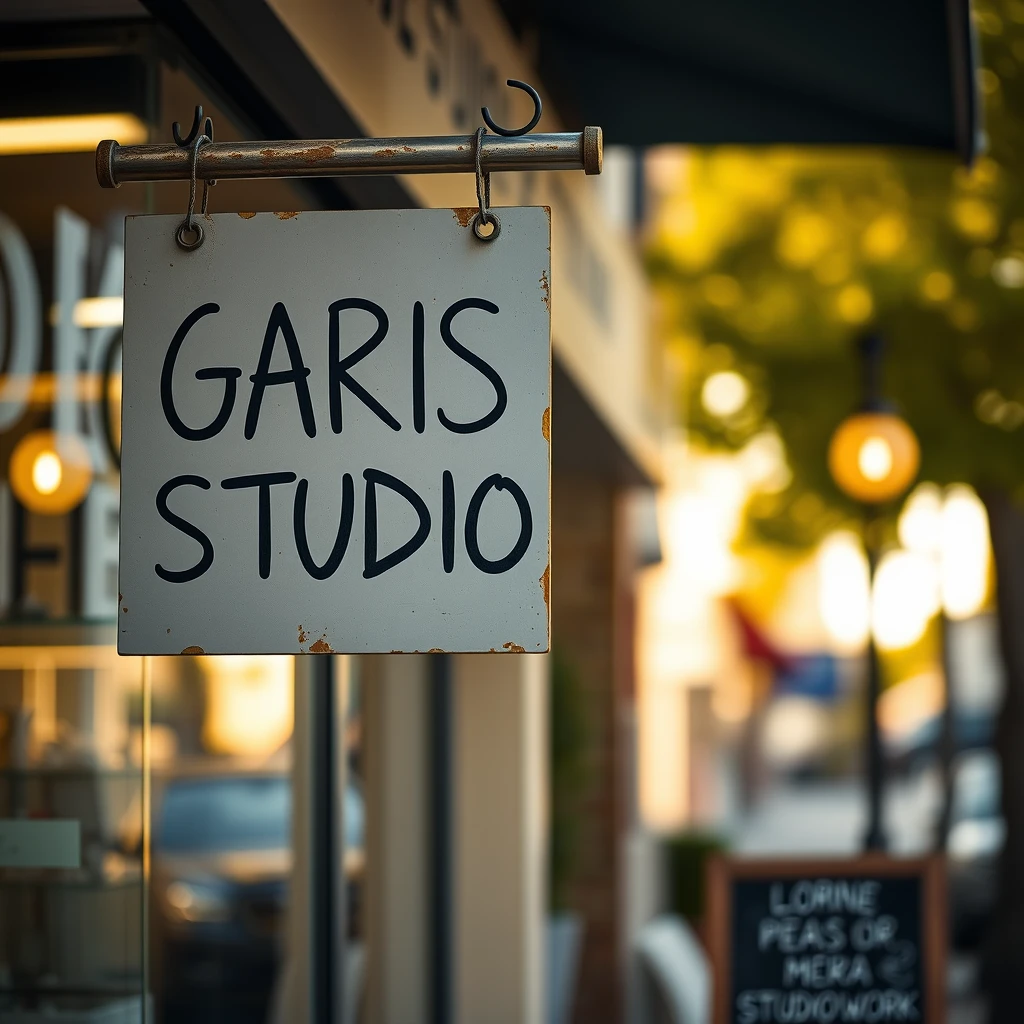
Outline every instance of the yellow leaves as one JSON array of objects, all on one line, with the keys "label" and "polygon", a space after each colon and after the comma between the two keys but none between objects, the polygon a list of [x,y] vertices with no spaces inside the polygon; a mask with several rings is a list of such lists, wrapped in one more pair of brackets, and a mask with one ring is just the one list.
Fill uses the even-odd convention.
[{"label": "yellow leaves", "polygon": [[861,238],[861,250],[867,259],[874,262],[881,262],[890,260],[902,250],[908,240],[908,226],[905,218],[898,212],[890,212],[878,216],[868,225]]},{"label": "yellow leaves", "polygon": [[722,274],[713,274],[704,278],[701,283],[702,291],[707,302],[721,309],[731,309],[739,305],[743,297],[741,288],[737,280],[730,276]]},{"label": "yellow leaves", "polygon": [[990,271],[992,267],[994,259],[994,254],[989,248],[978,248],[971,251],[967,259],[967,268],[969,273],[973,276],[979,278],[985,277]]},{"label": "yellow leaves", "polygon": [[796,206],[786,211],[783,216],[776,242],[776,252],[782,261],[794,267],[810,267],[825,254],[834,242],[835,234],[831,223],[823,214],[803,206]]},{"label": "yellow leaves", "polygon": [[956,199],[951,203],[950,214],[952,223],[963,236],[975,242],[990,242],[999,234],[999,221],[998,212],[995,205],[979,198],[969,196]]},{"label": "yellow leaves", "polygon": [[919,284],[919,290],[922,298],[928,302],[939,304],[949,300],[955,291],[955,283],[951,275],[947,272],[939,270],[933,270],[924,275]]},{"label": "yellow leaves", "polygon": [[993,11],[981,11],[976,8],[972,11],[974,20],[980,31],[986,34],[996,36],[1001,34],[1003,30],[1003,23],[1001,18]]},{"label": "yellow leaves", "polygon": [[848,251],[843,249],[829,253],[820,260],[816,262],[813,268],[813,274],[820,283],[826,285],[836,285],[840,284],[849,278],[852,268],[852,262]]},{"label": "yellow leaves", "polygon": [[841,319],[850,324],[862,324],[869,320],[874,310],[874,302],[870,292],[863,284],[853,283],[841,289],[836,296],[835,305],[836,311]]},{"label": "yellow leaves", "polygon": [[1000,85],[1000,81],[997,75],[992,69],[982,67],[977,70],[977,78],[978,86],[983,95],[991,97],[999,91]]},{"label": "yellow leaves", "polygon": [[958,298],[950,305],[947,315],[951,324],[960,331],[968,332],[976,329],[980,322],[980,314],[976,303],[964,298]]}]

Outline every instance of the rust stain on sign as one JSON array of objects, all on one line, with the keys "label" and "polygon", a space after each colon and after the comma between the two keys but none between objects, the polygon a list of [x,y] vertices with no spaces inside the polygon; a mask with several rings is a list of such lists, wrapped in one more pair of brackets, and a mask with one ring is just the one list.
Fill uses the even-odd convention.
[{"label": "rust stain on sign", "polygon": [[542,300],[546,308],[550,311],[550,288],[546,270],[542,270],[539,280],[542,292]]},{"label": "rust stain on sign", "polygon": [[303,629],[302,625],[300,623],[298,626],[298,642],[302,644],[306,643],[308,639],[308,635]]},{"label": "rust stain on sign", "polygon": [[510,641],[503,644],[502,647],[510,653],[525,653],[525,648]]},{"label": "rust stain on sign", "polygon": [[549,603],[550,575],[550,565],[547,565],[539,581],[543,594],[546,607]]},{"label": "rust stain on sign", "polygon": [[318,654],[327,653],[333,653],[333,650],[326,639],[326,635],[324,635],[309,648],[309,652]]},{"label": "rust stain on sign", "polygon": [[282,211],[280,212],[275,212],[276,217],[281,220],[286,220],[295,218],[299,216],[299,211]]},{"label": "rust stain on sign", "polygon": [[542,423],[541,427],[543,438],[550,443],[550,420],[551,412],[550,407],[546,407],[542,415]]},{"label": "rust stain on sign", "polygon": [[127,614],[129,609],[128,608],[127,606],[123,606],[122,609],[123,612]]},{"label": "rust stain on sign", "polygon": [[460,226],[464,228],[468,227],[473,217],[477,210],[471,206],[467,208],[453,208],[452,211],[455,218],[458,222]]},{"label": "rust stain on sign", "polygon": [[254,218],[256,214],[255,211],[240,211],[238,214],[239,217],[246,220]]},{"label": "rust stain on sign", "polygon": [[204,649],[198,646],[190,646],[185,648],[181,652],[182,655],[204,655],[205,653]]}]

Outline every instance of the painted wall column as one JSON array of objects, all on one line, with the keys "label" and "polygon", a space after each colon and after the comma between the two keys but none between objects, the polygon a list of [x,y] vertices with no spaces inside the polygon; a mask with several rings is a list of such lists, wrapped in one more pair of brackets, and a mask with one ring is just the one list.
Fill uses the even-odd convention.
[{"label": "painted wall column", "polygon": [[547,847],[545,817],[547,764],[547,658],[541,655],[457,655],[453,660],[454,714],[454,799],[455,1024],[533,1024],[544,1019],[544,962]]}]

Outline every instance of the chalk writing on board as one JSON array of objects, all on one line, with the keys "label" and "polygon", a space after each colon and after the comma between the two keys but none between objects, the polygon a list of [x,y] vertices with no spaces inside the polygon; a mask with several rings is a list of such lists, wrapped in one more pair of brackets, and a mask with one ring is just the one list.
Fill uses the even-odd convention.
[{"label": "chalk writing on board", "polygon": [[733,921],[736,962],[733,989],[733,1019],[739,1024],[828,1024],[852,1021],[878,1023],[924,1020],[919,949],[920,889],[915,879],[817,878],[780,881],[737,881]]}]

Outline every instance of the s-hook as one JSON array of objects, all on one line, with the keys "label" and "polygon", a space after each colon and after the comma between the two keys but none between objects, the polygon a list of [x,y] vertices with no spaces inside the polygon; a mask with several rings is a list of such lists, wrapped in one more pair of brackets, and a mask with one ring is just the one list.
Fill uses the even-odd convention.
[{"label": "s-hook", "polygon": [[518,129],[508,129],[496,124],[492,118],[488,107],[482,107],[481,112],[484,122],[490,130],[499,135],[507,137],[521,136],[530,132],[540,121],[543,110],[542,101],[536,90],[530,84],[517,80],[510,79],[505,83],[510,87],[517,88],[526,92],[534,102],[534,114],[531,120],[524,126]]},{"label": "s-hook", "polygon": [[[477,193],[479,212],[472,218],[472,226],[475,236],[482,241],[492,241],[499,235],[501,227],[499,218],[489,209],[490,195],[490,173],[483,173],[481,159],[483,138],[486,133],[485,127],[479,127],[475,134],[475,166]],[[530,96],[534,104],[534,114],[530,121],[523,127],[516,129],[508,129],[497,124],[493,119],[487,106],[480,108],[485,125],[498,135],[506,137],[515,137],[527,134],[538,124],[543,112],[542,100],[536,90],[529,84],[518,80],[510,79],[505,83],[510,87],[521,89]],[[484,224],[491,224],[492,230],[488,234],[483,233]]]},{"label": "s-hook", "polygon": [[[179,226],[175,234],[177,245],[187,251],[195,250],[203,243],[204,233],[202,226],[194,220],[194,210],[197,187],[197,171],[198,153],[201,146],[213,141],[213,123],[211,118],[207,117],[203,126],[203,109],[201,105],[197,105],[194,112],[193,124],[188,135],[182,139],[180,122],[174,122],[172,126],[172,134],[178,147],[191,150],[190,172],[190,193],[188,207],[185,218]],[[216,184],[216,180],[211,179],[204,182],[201,212],[205,216],[208,206],[209,188]],[[200,125],[205,129],[200,133]]]}]

